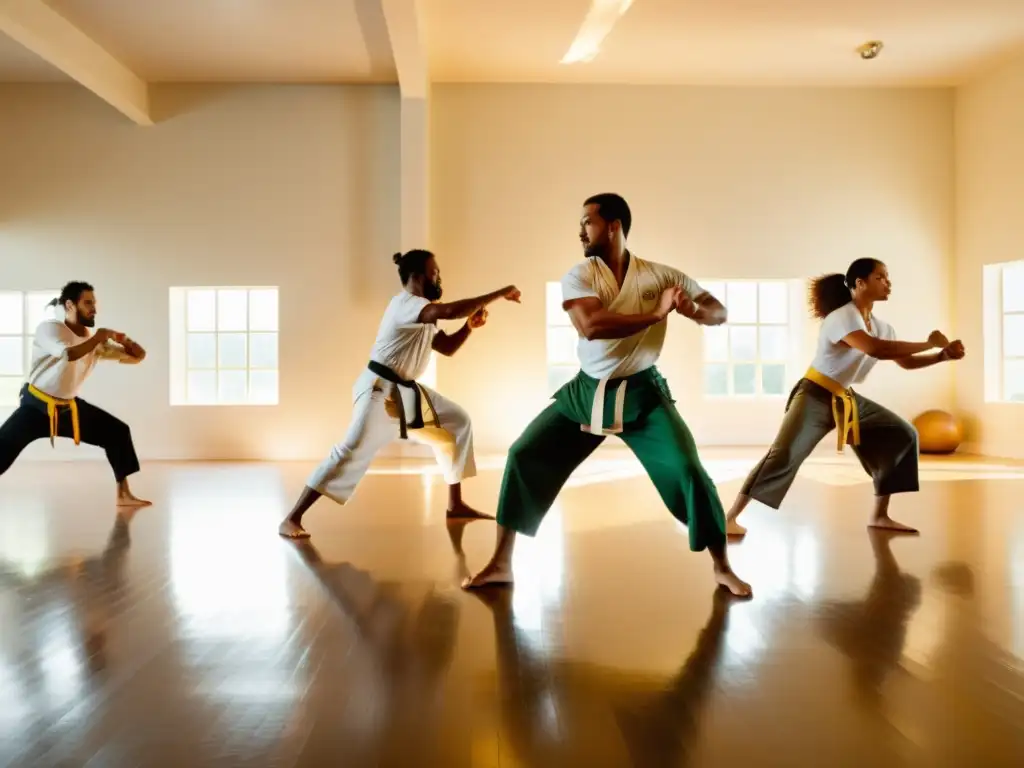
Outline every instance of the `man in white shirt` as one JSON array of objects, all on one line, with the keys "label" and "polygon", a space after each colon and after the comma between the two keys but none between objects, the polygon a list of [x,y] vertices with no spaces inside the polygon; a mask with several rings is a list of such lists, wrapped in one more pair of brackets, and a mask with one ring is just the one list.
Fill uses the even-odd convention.
[{"label": "man in white shirt", "polygon": [[96,320],[96,301],[93,287],[86,282],[74,281],[67,284],[50,305],[63,308],[64,317],[44,320],[35,331],[29,375],[20,395],[20,405],[0,428],[0,474],[4,473],[31,442],[49,436],[52,445],[57,436],[74,439],[76,445],[82,442],[104,448],[117,483],[116,502],[121,507],[149,506],[150,502],[134,497],[127,478],[140,470],[129,427],[117,418],[77,396],[82,386],[100,359],[135,365],[145,358],[145,350],[124,334],[104,328],[89,332]]},{"label": "man in white shirt", "polygon": [[585,201],[579,230],[586,258],[562,279],[563,305],[580,335],[577,349],[582,371],[554,395],[555,402],[535,419],[510,449],[499,499],[497,548],[490,562],[480,573],[463,583],[466,588],[512,583],[511,557],[516,533],[535,535],[542,520],[569,476],[610,434],[618,434],[639,458],[674,517],[687,526],[691,551],[710,550],[717,582],[738,596],[749,596],[751,588],[734,574],[727,560],[724,512],[715,485],[702,466],[692,436],[674,406],[669,387],[655,367],[664,341],[668,315],[674,310],[700,324],[716,325],[726,321],[726,308],[688,276],[672,267],[645,261],[626,250],[625,241],[631,225],[631,212],[621,196],[601,193]]},{"label": "man in white shirt", "polygon": [[[342,505],[348,502],[377,452],[397,436],[430,445],[449,485],[448,519],[491,519],[462,501],[461,482],[476,475],[470,417],[460,406],[417,382],[427,369],[432,350],[449,357],[461,348],[473,330],[487,322],[486,306],[499,299],[519,302],[520,292],[512,285],[485,295],[443,304],[440,272],[436,258],[430,251],[416,249],[394,256],[403,290],[392,298],[381,321],[368,365],[353,387],[354,414],[347,434],[312,474],[287,518],[280,525],[279,534],[289,539],[307,538],[310,534],[302,527],[302,516],[323,495]],[[437,321],[467,318],[464,326],[452,335],[438,329]]]}]

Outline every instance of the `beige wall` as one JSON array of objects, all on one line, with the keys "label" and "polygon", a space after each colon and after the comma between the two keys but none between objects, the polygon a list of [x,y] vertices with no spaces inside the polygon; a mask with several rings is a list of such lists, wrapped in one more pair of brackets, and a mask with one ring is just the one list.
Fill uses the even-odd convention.
[{"label": "beige wall", "polygon": [[1024,259],[1024,231],[1020,228],[1024,211],[1024,57],[956,91],[956,262],[954,312],[969,355],[957,368],[956,393],[958,407],[968,415],[968,448],[991,455],[1024,458],[1024,442],[1020,441],[1024,425],[1024,404],[985,403],[982,272],[984,265]]},{"label": "beige wall", "polygon": [[[158,126],[143,129],[130,124],[82,89],[62,86],[0,87],[0,287],[32,290],[82,276],[98,284],[103,323],[129,331],[147,344],[151,357],[139,369],[100,369],[83,394],[131,421],[143,458],[319,458],[348,422],[350,384],[364,363],[384,304],[397,287],[389,255],[400,246],[400,103],[394,87],[164,87],[157,92]],[[447,296],[474,294],[513,281],[525,291],[524,304],[494,306],[490,323],[456,358],[439,362],[438,386],[472,412],[481,451],[503,450],[546,402],[544,287],[578,259],[578,205],[590,192],[616,190],[635,208],[632,247],[641,255],[678,266],[699,278],[798,278],[844,267],[857,255],[878,255],[890,264],[897,289],[885,315],[905,337],[923,337],[933,326],[948,326],[952,232],[953,96],[948,90],[758,90],[643,87],[438,86],[431,105],[431,244],[440,253]],[[171,408],[168,404],[168,286],[272,284],[281,288],[281,401],[278,407]],[[766,444],[779,423],[782,402],[715,403],[701,397],[700,331],[678,318],[670,331],[662,366],[698,439],[705,444]],[[880,365],[864,390],[909,417],[923,404],[948,408],[953,402],[949,369],[910,373]],[[31,457],[94,457],[90,450],[30,448]],[[801,330],[814,343],[811,324]]]},{"label": "beige wall", "polygon": [[[514,282],[525,292],[523,306],[495,306],[489,325],[457,358],[440,364],[438,385],[474,415],[481,447],[506,447],[546,402],[544,288],[581,257],[576,231],[580,204],[587,195],[602,191],[620,191],[634,208],[634,231],[629,243],[641,256],[677,266],[697,278],[802,278],[825,271],[843,271],[853,258],[871,254],[888,262],[895,285],[892,301],[881,310],[903,338],[924,339],[934,327],[949,327],[953,231],[953,93],[948,90],[765,90],[664,87],[445,86],[432,89],[432,234],[450,295],[476,294]],[[707,402],[702,395],[700,331],[678,317],[672,324],[662,362],[682,412],[702,444],[767,444],[783,413],[779,400],[742,403]],[[923,407],[952,407],[952,371],[945,366],[912,373],[883,363],[862,390],[910,418]],[[816,329],[805,327],[809,339],[802,365],[810,361]]]},{"label": "beige wall", "polygon": [[[319,458],[344,429],[350,410],[350,388],[373,342],[377,317],[398,283],[390,256],[399,247],[399,97],[396,87],[165,87],[156,92],[159,124],[149,129],[134,126],[84,89],[72,86],[4,86],[0,96],[0,288],[29,290],[58,287],[67,279],[88,279],[97,286],[102,324],[130,332],[148,347],[149,358],[141,367],[98,369],[82,395],[130,421],[143,458]],[[276,407],[170,407],[168,375],[168,288],[173,285],[278,285],[280,289],[280,405]],[[35,457],[95,457],[96,451],[37,443],[26,454]]]}]

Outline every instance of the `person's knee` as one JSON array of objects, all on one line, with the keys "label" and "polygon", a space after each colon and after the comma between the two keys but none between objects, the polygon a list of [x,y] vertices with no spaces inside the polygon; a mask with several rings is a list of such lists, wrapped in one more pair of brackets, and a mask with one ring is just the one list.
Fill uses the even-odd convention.
[{"label": "person's knee", "polygon": [[112,444],[121,445],[132,442],[131,429],[129,425],[119,419],[112,417],[108,423],[104,427],[104,431],[108,442]]}]

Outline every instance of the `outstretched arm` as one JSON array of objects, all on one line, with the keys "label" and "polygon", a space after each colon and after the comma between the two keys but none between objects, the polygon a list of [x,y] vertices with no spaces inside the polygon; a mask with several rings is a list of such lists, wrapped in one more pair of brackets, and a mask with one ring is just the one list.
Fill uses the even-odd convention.
[{"label": "outstretched arm", "polygon": [[[946,348],[949,344],[948,340],[938,331],[933,331],[927,342],[911,342],[880,339],[872,336],[862,330],[856,330],[844,336],[841,341],[849,346],[857,349],[874,358],[881,360],[896,360],[905,359],[923,352],[938,348]],[[910,367],[924,367],[924,365],[914,365]]]},{"label": "outstretched arm", "polygon": [[432,324],[440,320],[451,320],[467,318],[480,309],[497,300],[502,298],[519,303],[520,293],[515,286],[507,286],[501,289],[482,296],[445,303],[431,303],[423,308],[418,318],[419,322]]},{"label": "outstretched arm", "polygon": [[963,359],[965,352],[962,342],[956,340],[938,352],[930,354],[914,355],[894,359],[902,369],[911,370],[926,368],[941,362]]}]

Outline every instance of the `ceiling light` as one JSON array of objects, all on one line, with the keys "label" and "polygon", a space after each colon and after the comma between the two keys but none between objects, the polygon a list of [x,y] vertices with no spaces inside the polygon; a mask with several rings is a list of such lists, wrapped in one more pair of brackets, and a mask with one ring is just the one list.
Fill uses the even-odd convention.
[{"label": "ceiling light", "polygon": [[858,47],[857,51],[863,60],[870,60],[876,58],[883,48],[883,41],[869,41]]},{"label": "ceiling light", "polygon": [[590,9],[574,41],[560,63],[565,64],[588,62],[595,58],[599,51],[602,43],[617,22],[622,17],[632,4],[634,0],[592,0]]}]

